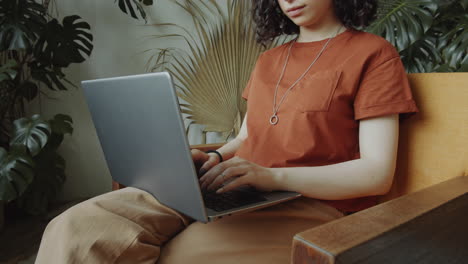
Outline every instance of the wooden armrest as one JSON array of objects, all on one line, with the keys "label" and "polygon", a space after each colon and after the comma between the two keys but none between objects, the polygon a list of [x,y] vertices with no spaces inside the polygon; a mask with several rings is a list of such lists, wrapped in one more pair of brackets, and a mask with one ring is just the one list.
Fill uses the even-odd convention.
[{"label": "wooden armrest", "polygon": [[217,143],[213,144],[209,144],[193,145],[190,146],[191,149],[198,149],[202,151],[215,150],[223,146],[226,143]]},{"label": "wooden armrest", "polygon": [[[447,263],[461,263],[467,260],[467,251],[459,248],[468,245],[468,220],[468,176],[453,178],[420,191],[406,195],[312,229],[296,234],[293,241],[293,263],[415,263]],[[456,262],[451,262],[446,259],[441,259],[441,255],[459,258]],[[460,254],[464,254],[465,259],[460,259]],[[451,250],[447,255],[447,250]]]},{"label": "wooden armrest", "polygon": [[[219,148],[225,144],[226,143],[217,143],[213,144],[190,145],[190,149],[198,149],[202,151],[213,150],[215,150]],[[112,181],[112,189],[113,191],[125,188],[125,186],[113,180]]]}]

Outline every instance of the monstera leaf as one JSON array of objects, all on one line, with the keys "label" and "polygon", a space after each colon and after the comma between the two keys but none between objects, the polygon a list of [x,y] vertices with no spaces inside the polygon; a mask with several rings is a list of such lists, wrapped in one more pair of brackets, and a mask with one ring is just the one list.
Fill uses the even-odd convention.
[{"label": "monstera leaf", "polygon": [[28,66],[30,67],[31,73],[32,78],[40,82],[44,83],[47,87],[52,90],[67,90],[65,82],[69,85],[75,87],[77,87],[67,79],[66,79],[61,67],[48,66],[41,63],[37,61],[32,61],[34,62],[30,62]]},{"label": "monstera leaf", "polygon": [[65,161],[52,147],[46,146],[34,159],[36,165],[34,178],[32,182],[24,193],[24,194],[20,196],[17,202],[18,206],[31,214],[36,215],[46,213],[50,201],[56,198],[64,183],[66,178],[65,171]]},{"label": "monstera leaf", "polygon": [[25,146],[29,152],[33,157],[37,155],[46,144],[48,141],[51,133],[51,129],[49,123],[41,119],[39,115],[34,115],[30,118],[21,118],[14,121],[13,138],[12,136],[11,145],[15,145],[20,144]]},{"label": "monstera leaf", "polygon": [[8,202],[15,199],[19,196],[24,193],[30,183],[33,181],[34,173],[33,169],[34,163],[30,157],[26,152],[24,146],[16,145],[11,147],[11,150],[8,154],[4,148],[0,148],[0,200]]},{"label": "monstera leaf", "polygon": [[78,21],[82,18],[76,15],[64,17],[62,26],[55,18],[48,22],[43,31],[40,38],[35,46],[35,50],[34,55],[42,66],[67,67],[72,63],[82,63],[85,59],[82,53],[90,56],[93,48],[92,42],[93,36],[88,32],[90,29],[90,25],[83,21]]},{"label": "monstera leaf", "polygon": [[377,18],[366,30],[370,32],[384,37],[396,47],[400,51],[405,49],[418,40],[428,31],[432,24],[434,19],[434,15],[438,6],[436,0],[380,0]]},{"label": "monstera leaf", "polygon": [[31,73],[32,78],[43,83],[51,90],[67,90],[65,83],[71,86],[77,87],[65,78],[65,74],[61,71],[63,67],[67,67],[72,63],[82,63],[85,59],[84,54],[90,56],[93,48],[92,42],[93,36],[88,32],[90,28],[88,23],[79,21],[81,17],[74,15],[63,18],[63,25],[59,24],[57,20],[53,19],[48,22],[34,48],[34,56],[36,59],[28,63]]},{"label": "monstera leaf", "polygon": [[46,23],[47,22],[44,17],[46,11],[44,7],[32,0],[2,0],[0,3],[0,51],[26,49],[31,48],[38,35],[37,34]]},{"label": "monstera leaf", "polygon": [[0,70],[0,82],[7,80],[14,80],[17,75],[17,71],[15,68],[17,67],[17,63],[13,60],[9,60],[3,65],[1,65]]},{"label": "monstera leaf", "polygon": [[444,34],[440,39],[440,47],[443,48],[443,54],[446,59],[447,64],[451,67],[459,70],[460,71],[467,71],[468,57],[467,53],[468,47],[468,14],[465,13],[461,18],[459,22],[449,31]]},{"label": "monstera leaf", "polygon": [[414,43],[406,49],[400,52],[401,58],[406,68],[407,72],[411,73],[426,72],[430,72],[435,71],[439,68],[439,64],[442,60],[440,49],[438,47],[438,41],[437,37],[432,34],[428,34],[419,40]]},{"label": "monstera leaf", "polygon": [[62,156],[57,153],[57,150],[62,141],[65,134],[70,134],[73,132],[72,123],[72,119],[66,115],[58,114],[53,119],[48,121],[51,127],[52,133],[46,145],[34,159],[35,165],[36,163],[34,180],[25,192],[18,200],[18,206],[31,214],[35,215],[45,213],[50,202],[51,201],[56,198],[66,179],[65,170],[66,163]]},{"label": "monstera leaf", "polygon": [[73,122],[70,116],[61,114],[57,114],[52,120],[49,120],[52,132],[51,136],[47,145],[47,147],[49,147],[54,151],[58,149],[58,148],[62,142],[65,134],[70,134],[70,136],[73,132],[72,122],[73,124]]},{"label": "monstera leaf", "polygon": [[136,9],[141,17],[142,18],[146,21],[146,13],[144,10],[143,5],[144,5],[148,6],[153,4],[153,0],[118,0],[118,5],[122,12],[129,14],[134,18],[137,19],[139,18],[135,10]]}]

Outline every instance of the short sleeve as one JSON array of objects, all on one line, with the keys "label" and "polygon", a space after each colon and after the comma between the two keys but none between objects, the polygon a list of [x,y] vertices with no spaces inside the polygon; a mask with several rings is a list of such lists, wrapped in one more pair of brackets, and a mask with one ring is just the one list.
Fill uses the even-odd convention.
[{"label": "short sleeve", "polygon": [[393,114],[404,114],[403,117],[406,117],[419,111],[413,98],[406,72],[398,55],[381,63],[367,72],[363,74],[354,102],[354,110],[355,120],[383,116]]}]

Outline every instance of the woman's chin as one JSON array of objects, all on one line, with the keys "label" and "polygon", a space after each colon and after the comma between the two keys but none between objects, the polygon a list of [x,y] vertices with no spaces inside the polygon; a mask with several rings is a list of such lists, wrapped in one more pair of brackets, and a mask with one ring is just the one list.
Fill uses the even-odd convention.
[{"label": "woman's chin", "polygon": [[309,24],[313,24],[310,20],[310,19],[305,18],[307,17],[299,16],[301,17],[290,18],[291,21],[296,25],[300,27],[309,26],[311,25]]}]

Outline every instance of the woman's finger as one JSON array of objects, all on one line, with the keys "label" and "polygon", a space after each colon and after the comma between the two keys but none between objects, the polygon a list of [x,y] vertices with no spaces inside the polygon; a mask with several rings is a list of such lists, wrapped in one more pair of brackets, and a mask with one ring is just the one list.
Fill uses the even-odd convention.
[{"label": "woman's finger", "polygon": [[200,185],[202,189],[206,189],[223,171],[230,167],[232,167],[243,164],[246,164],[245,160],[235,157],[233,158],[223,162],[216,165],[208,171],[200,178]]},{"label": "woman's finger", "polygon": [[200,185],[202,189],[206,189],[206,187],[210,185],[216,177],[222,173],[226,168],[224,162],[216,165],[206,172],[200,179]]},{"label": "woman's finger", "polygon": [[218,158],[213,156],[209,155],[209,157],[207,161],[202,165],[199,171],[199,175],[202,176],[208,171],[216,165],[218,164]]},{"label": "woman's finger", "polygon": [[194,163],[195,167],[197,171],[198,172],[202,166],[209,158],[209,156],[205,153],[197,149],[192,149],[191,152],[192,159]]},{"label": "woman's finger", "polygon": [[245,173],[245,175],[239,177],[227,184],[223,186],[216,191],[216,193],[222,193],[231,191],[236,189],[242,186],[248,185],[249,183],[248,177]]},{"label": "woman's finger", "polygon": [[226,182],[233,180],[233,178],[238,177],[244,174],[248,171],[248,166],[234,166],[236,167],[231,167],[227,168],[216,177],[207,187],[207,189],[212,191],[216,190],[219,186]]}]

